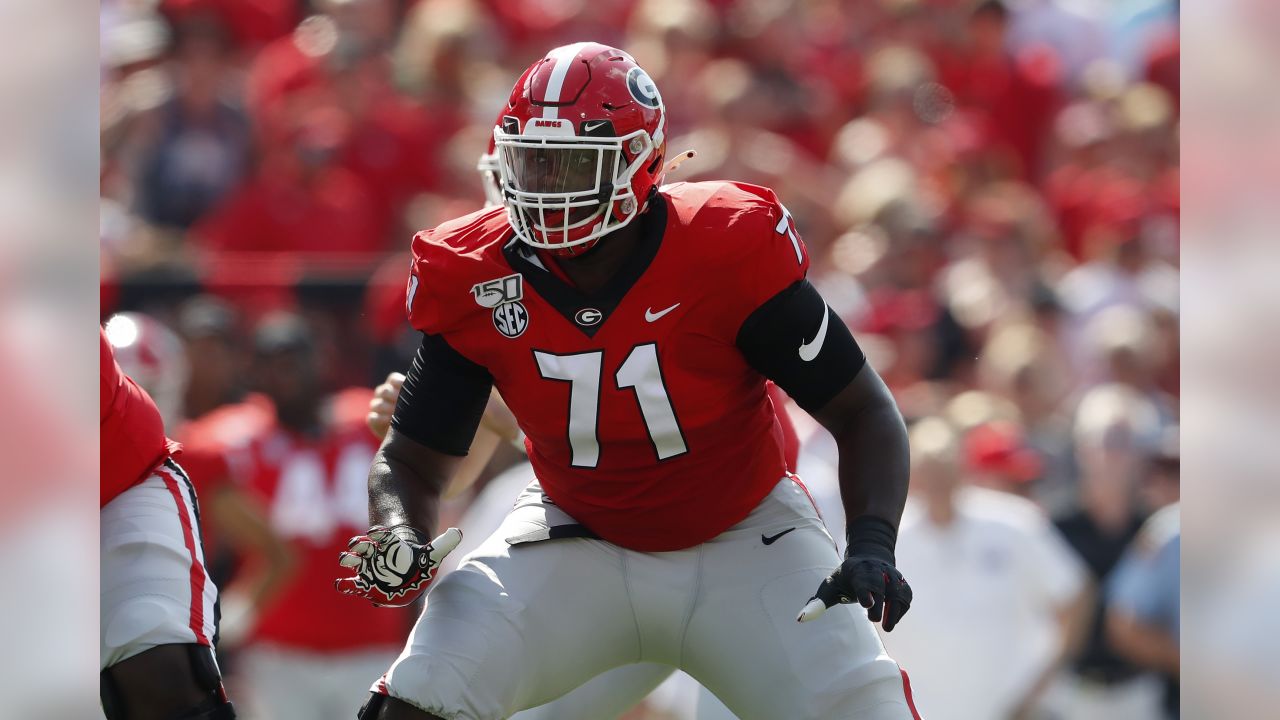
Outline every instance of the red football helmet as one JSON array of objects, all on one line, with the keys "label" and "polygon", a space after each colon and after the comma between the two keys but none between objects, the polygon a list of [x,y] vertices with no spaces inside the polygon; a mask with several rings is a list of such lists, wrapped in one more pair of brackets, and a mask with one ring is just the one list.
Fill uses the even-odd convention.
[{"label": "red football helmet", "polygon": [[584,251],[608,233],[627,225],[638,215],[665,171],[665,107],[654,83],[627,52],[588,41],[555,48],[525,71],[515,86],[494,135],[505,208],[517,236],[530,245],[570,256]]}]

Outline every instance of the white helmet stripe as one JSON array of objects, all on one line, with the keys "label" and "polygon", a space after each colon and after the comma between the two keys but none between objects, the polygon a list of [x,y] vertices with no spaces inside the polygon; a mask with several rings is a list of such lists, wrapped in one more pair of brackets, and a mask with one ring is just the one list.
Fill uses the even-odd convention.
[{"label": "white helmet stripe", "polygon": [[[555,49],[548,54],[547,59],[554,58],[555,62],[546,90],[543,101],[547,103],[554,103],[559,102],[564,80],[573,61],[584,46],[589,43],[580,42]],[[545,106],[543,110],[543,118],[548,119],[558,118],[558,108],[554,106]]]}]

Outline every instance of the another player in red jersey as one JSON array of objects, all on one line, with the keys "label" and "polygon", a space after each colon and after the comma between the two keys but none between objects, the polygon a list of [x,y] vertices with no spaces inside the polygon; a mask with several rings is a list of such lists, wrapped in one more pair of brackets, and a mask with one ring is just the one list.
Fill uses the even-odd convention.
[{"label": "another player in red jersey", "polygon": [[361,387],[326,396],[321,385],[322,372],[307,324],[296,315],[280,314],[266,317],[255,330],[254,377],[272,416],[238,453],[240,490],[254,496],[265,510],[275,534],[286,542],[296,564],[283,582],[260,606],[247,632],[240,663],[247,697],[259,715],[277,720],[349,720],[360,706],[361,694],[395,656],[414,617],[410,610],[389,611],[355,603],[332,592],[330,571],[334,555],[344,548],[348,537],[367,528],[367,472],[377,446],[363,423],[371,392]]},{"label": "another player in red jersey", "polygon": [[[665,115],[658,89],[626,52],[581,42],[552,51],[519,78],[495,136],[506,211],[480,211],[417,235],[408,294],[410,319],[425,336],[368,479],[372,531],[353,540],[340,562],[355,571],[338,589],[388,605],[407,603],[429,586],[440,561],[458,542],[453,528],[431,541],[441,487],[470,441],[494,385],[519,421],[538,481],[529,487],[500,529],[436,587],[407,647],[371,695],[361,718],[500,718],[563,694],[608,668],[648,660],[682,668],[722,699],[739,718],[914,718],[904,674],[886,654],[868,618],[891,630],[910,606],[910,589],[894,565],[894,543],[909,476],[906,433],[895,403],[851,336],[805,278],[809,257],[787,212],[769,189],[737,183],[680,183],[658,189],[664,169]],[[840,472],[850,548],[842,561],[799,480],[787,471],[776,413],[764,389],[770,378],[833,433],[842,453]],[[865,615],[843,605],[861,602]]]},{"label": "another player in red jersey", "polygon": [[[191,367],[188,360],[189,351],[207,362],[208,343],[201,345],[202,355],[156,318],[135,311],[110,316],[104,328],[119,367],[150,395],[159,410],[168,434],[182,443],[182,465],[200,501],[202,546],[205,568],[218,588],[220,653],[235,650],[258,607],[277,590],[294,564],[288,548],[272,530],[264,508],[236,481],[248,467],[242,459],[245,442],[275,420],[270,401],[260,395],[247,395],[238,402],[225,403],[195,419],[188,419],[186,399],[190,390]],[[251,567],[251,572],[236,572],[242,567]],[[242,566],[239,560],[251,559]]]},{"label": "another player in red jersey", "polygon": [[160,413],[149,395],[120,370],[105,333],[100,330],[101,442],[101,593],[100,686],[103,709],[108,720],[228,720],[236,716],[224,690],[212,646],[216,634],[217,592],[205,569],[196,496],[187,476],[173,458],[180,446],[166,438]]}]

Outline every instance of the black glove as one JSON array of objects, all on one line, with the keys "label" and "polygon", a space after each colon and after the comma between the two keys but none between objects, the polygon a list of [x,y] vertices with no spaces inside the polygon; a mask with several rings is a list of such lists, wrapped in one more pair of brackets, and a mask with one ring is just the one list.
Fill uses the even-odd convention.
[{"label": "black glove", "polygon": [[807,622],[815,619],[835,604],[857,602],[868,609],[868,618],[873,622],[881,622],[886,632],[893,629],[909,609],[912,599],[912,590],[895,566],[894,548],[897,532],[890,523],[878,517],[862,516],[850,522],[847,529],[848,544],[845,561],[825,579],[797,617],[798,622]]}]

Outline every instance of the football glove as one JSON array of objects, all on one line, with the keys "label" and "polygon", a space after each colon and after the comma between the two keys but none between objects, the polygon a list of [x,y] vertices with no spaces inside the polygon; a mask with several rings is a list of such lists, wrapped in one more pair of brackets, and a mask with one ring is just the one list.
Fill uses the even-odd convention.
[{"label": "football glove", "polygon": [[845,559],[820,585],[815,594],[796,617],[798,622],[807,622],[817,619],[827,609],[837,604],[858,603],[867,610],[868,618],[874,623],[881,623],[886,632],[891,631],[908,611],[912,600],[912,590],[903,576],[896,568],[893,547],[897,530],[880,518],[862,517],[849,524],[849,543]]},{"label": "football glove", "polygon": [[345,594],[363,597],[380,607],[401,607],[411,604],[424,593],[433,580],[443,559],[456,548],[463,536],[458,528],[450,528],[430,542],[417,530],[407,525],[397,525],[392,527],[374,526],[364,535],[353,537],[348,544],[348,550],[341,553],[339,560],[341,566],[355,570],[355,576],[335,580],[336,589]]}]

